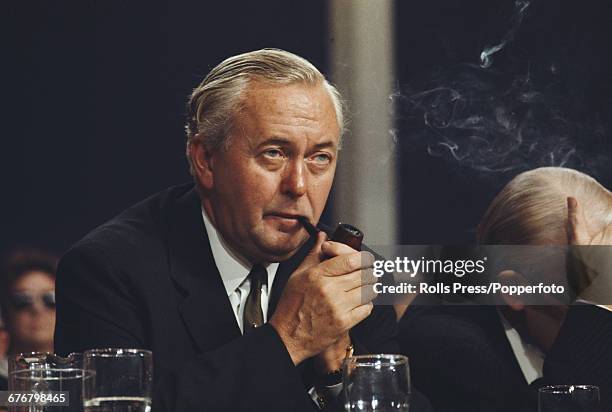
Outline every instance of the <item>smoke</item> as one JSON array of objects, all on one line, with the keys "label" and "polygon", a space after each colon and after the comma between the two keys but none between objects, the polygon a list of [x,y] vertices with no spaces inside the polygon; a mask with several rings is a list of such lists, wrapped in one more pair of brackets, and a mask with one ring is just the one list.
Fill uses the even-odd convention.
[{"label": "smoke", "polygon": [[[517,172],[543,166],[574,167],[596,176],[599,170],[608,161],[603,154],[593,153],[592,147],[602,147],[593,141],[605,139],[605,134],[600,121],[589,113],[568,89],[561,77],[562,71],[557,60],[539,61],[537,65],[528,60],[515,58],[510,47],[530,8],[530,1],[516,0],[509,26],[497,42],[483,48],[478,61],[439,69],[414,86],[415,82],[396,91],[391,97],[401,109],[399,121],[403,139],[422,144],[430,156],[444,158],[453,163],[480,172],[496,173]],[[506,48],[506,58],[494,64],[492,56]]]},{"label": "smoke", "polygon": [[492,75],[475,66],[464,65],[453,70],[451,78],[442,77],[433,82],[445,85],[418,92],[396,94],[411,115],[412,130],[417,132],[426,142],[427,151],[431,156],[446,157],[479,171],[490,172],[506,172],[540,166],[562,166],[581,167],[584,163],[576,148],[573,136],[580,136],[583,131],[579,124],[575,124],[565,118],[558,103],[558,97],[534,90],[527,75],[517,77],[508,83],[501,75]]},{"label": "smoke", "polygon": [[501,40],[493,45],[485,47],[480,56],[480,66],[483,68],[490,68],[493,62],[492,55],[502,50],[510,42],[514,40],[515,35],[523,20],[531,3],[529,1],[521,0],[516,0],[514,3],[514,12],[511,19],[511,25],[509,30],[505,32]]}]

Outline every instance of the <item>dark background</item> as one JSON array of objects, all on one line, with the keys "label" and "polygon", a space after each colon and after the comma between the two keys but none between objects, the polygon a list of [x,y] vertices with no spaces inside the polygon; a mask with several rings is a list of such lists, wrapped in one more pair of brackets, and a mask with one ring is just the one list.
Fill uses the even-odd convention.
[{"label": "dark background", "polygon": [[[432,143],[431,133],[425,133],[421,114],[410,110],[411,105],[400,99],[399,119],[401,151],[402,201],[402,242],[407,243],[458,243],[474,241],[475,227],[490,201],[512,177],[522,171],[542,166],[560,166],[560,154],[576,149],[565,165],[592,175],[608,188],[612,188],[612,123],[612,54],[609,46],[612,36],[612,14],[609,2],[597,0],[580,1],[532,0],[512,41],[501,51],[493,56],[493,65],[485,71],[478,67],[480,54],[484,47],[498,41],[514,25],[517,1],[436,0],[428,2],[398,2],[397,24],[398,42],[398,69],[403,95],[438,87],[452,87],[461,91],[481,90],[471,96],[486,99],[464,103],[469,107],[457,116],[478,114],[484,116],[486,126],[498,126],[490,110],[491,105],[510,108],[515,120],[535,129],[529,138],[525,132],[525,139],[538,144],[539,151],[527,156],[523,146],[495,164],[487,153],[479,158],[472,153],[459,150],[460,156],[466,155],[465,160],[459,161],[446,153],[440,157],[430,156],[426,147]],[[539,101],[517,103],[524,92],[537,92]],[[454,141],[466,142],[459,130],[446,130]],[[515,133],[497,136],[497,147]],[[487,172],[482,169],[500,169],[509,165],[514,166],[507,171]],[[549,152],[556,152],[555,160],[550,159]],[[496,95],[493,103],[487,98]],[[527,72],[528,84],[523,84]]]},{"label": "dark background", "polygon": [[[61,253],[86,232],[149,194],[189,179],[184,154],[183,114],[186,97],[210,68],[230,55],[265,47],[280,47],[308,58],[324,72],[328,72],[327,50],[334,39],[328,35],[326,1],[233,1],[211,2],[83,0],[79,1],[24,1],[1,4],[3,105],[1,251],[20,245],[34,245]],[[596,176],[606,187],[612,187],[609,129],[611,55],[609,48],[612,26],[606,1],[550,1],[534,1],[512,43],[495,57],[491,84],[503,84],[522,72],[528,61],[535,85],[572,125],[579,156],[567,164]],[[472,241],[475,225],[489,202],[504,183],[521,170],[545,164],[527,158],[520,166],[505,172],[486,172],[448,156],[431,156],[426,149],[432,142],[424,135],[409,100],[399,98],[397,107],[399,134],[398,152],[401,175],[401,241],[435,243]],[[477,63],[482,48],[502,36],[514,11],[514,2],[495,0],[440,0],[423,2],[397,1],[396,14],[398,91],[404,96],[456,77],[464,69],[477,78],[483,73],[468,66]],[[548,74],[551,65],[556,65],[555,75]]]}]

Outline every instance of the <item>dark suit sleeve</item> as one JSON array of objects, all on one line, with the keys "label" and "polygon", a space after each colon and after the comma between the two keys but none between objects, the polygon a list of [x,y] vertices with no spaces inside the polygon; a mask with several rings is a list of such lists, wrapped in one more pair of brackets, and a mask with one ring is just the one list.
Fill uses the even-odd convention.
[{"label": "dark suit sleeve", "polygon": [[592,305],[576,305],[570,307],[563,325],[555,342],[546,357],[544,368],[544,384],[590,384],[599,386],[603,410],[610,410],[612,406],[612,312]]},{"label": "dark suit sleeve", "polygon": [[385,353],[390,354],[399,353],[399,347],[397,343],[397,325],[394,311],[392,306],[375,305],[373,310],[370,316],[353,328],[350,332],[351,339],[353,343],[356,355],[372,353]]},{"label": "dark suit sleeve", "polygon": [[[154,411],[213,411],[311,411],[315,408],[284,345],[272,327],[266,325],[248,336],[240,337],[209,352],[197,355],[184,364],[173,365],[164,370],[155,369]],[[129,280],[99,252],[85,247],[69,251],[59,264],[57,279],[57,322],[55,340],[56,352],[64,354],[96,347],[135,347],[149,349],[146,344],[145,315],[139,305],[138,296],[130,287]]]}]

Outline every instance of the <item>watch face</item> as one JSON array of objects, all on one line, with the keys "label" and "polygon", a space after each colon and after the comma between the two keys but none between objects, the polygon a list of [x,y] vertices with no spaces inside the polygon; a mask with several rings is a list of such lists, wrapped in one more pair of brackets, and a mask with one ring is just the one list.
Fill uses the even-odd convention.
[{"label": "watch face", "polygon": [[333,386],[342,383],[342,374],[341,370],[338,370],[331,372],[324,376],[323,378],[323,382],[324,386]]}]

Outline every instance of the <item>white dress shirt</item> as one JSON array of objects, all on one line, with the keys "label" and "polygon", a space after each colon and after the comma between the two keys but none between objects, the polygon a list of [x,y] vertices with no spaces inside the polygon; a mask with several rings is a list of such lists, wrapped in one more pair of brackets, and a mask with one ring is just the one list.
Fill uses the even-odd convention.
[{"label": "white dress shirt", "polygon": [[537,379],[543,377],[543,367],[545,355],[538,347],[524,341],[518,332],[505,318],[502,313],[498,311],[502,323],[508,340],[522,372],[528,384],[530,384]]},{"label": "white dress shirt", "polygon": [[[220,274],[237,321],[240,330],[243,331],[243,316],[245,303],[250,290],[250,281],[248,275],[252,267],[246,260],[233,251],[214,226],[202,207],[202,215],[207,234],[214,260]],[[262,287],[261,302],[262,310],[264,318],[264,322],[267,322],[267,313],[269,296],[279,263],[271,263],[263,266],[265,266],[268,276],[268,283]]]}]

